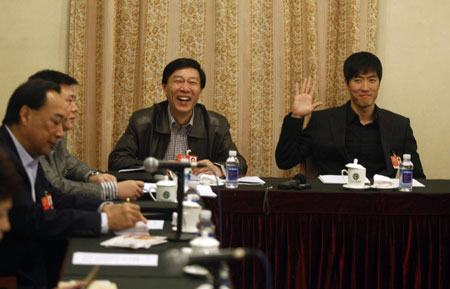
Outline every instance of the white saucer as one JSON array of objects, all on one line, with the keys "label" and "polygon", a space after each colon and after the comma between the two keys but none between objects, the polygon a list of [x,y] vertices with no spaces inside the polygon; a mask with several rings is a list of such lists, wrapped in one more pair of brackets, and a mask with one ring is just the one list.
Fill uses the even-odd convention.
[{"label": "white saucer", "polygon": [[[198,233],[198,228],[194,228],[196,229],[186,230],[188,229],[182,229],[182,232],[185,233]],[[177,226],[172,226],[172,231],[177,231]]]},{"label": "white saucer", "polygon": [[371,185],[371,188],[378,190],[393,190],[398,189],[399,186],[398,185],[384,186],[378,186],[374,184],[375,185]]},{"label": "white saucer", "polygon": [[372,186],[366,185],[365,185],[362,187],[354,187],[347,184],[345,184],[344,183],[343,188],[350,190],[355,190],[360,191],[369,189]]},{"label": "white saucer", "polygon": [[183,271],[188,274],[198,276],[205,276],[209,273],[207,269],[199,265],[188,265],[183,267]]}]

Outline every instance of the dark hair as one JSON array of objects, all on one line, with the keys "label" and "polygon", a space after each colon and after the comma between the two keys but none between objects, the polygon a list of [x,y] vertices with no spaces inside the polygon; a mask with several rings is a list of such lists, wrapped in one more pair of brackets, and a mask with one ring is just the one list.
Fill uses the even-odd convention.
[{"label": "dark hair", "polygon": [[17,196],[19,189],[19,183],[18,174],[15,168],[12,163],[9,159],[7,154],[4,150],[0,148],[0,184],[1,182],[0,191],[0,202],[8,199],[9,198],[13,198]]},{"label": "dark hair", "polygon": [[39,79],[50,81],[52,81],[58,84],[59,85],[63,84],[64,85],[77,85],[78,81],[74,78],[64,73],[58,71],[46,69],[47,70],[42,70],[34,74],[28,78],[28,80]]},{"label": "dark hair", "polygon": [[378,57],[373,54],[369,52],[361,51],[363,52],[358,52],[351,55],[345,60],[344,65],[344,72],[345,80],[348,84],[351,79],[358,76],[358,75],[367,73],[372,71],[377,73],[380,82],[382,78],[382,66],[380,61]]},{"label": "dark hair", "polygon": [[5,116],[3,120],[3,124],[8,125],[14,124],[20,122],[20,118],[19,113],[21,108],[26,105],[32,109],[36,110],[41,108],[46,102],[46,97],[47,91],[52,90],[60,93],[60,89],[59,85],[54,82],[38,79],[34,79],[26,82],[19,86],[14,92],[9,100]]},{"label": "dark hair", "polygon": [[169,63],[164,69],[163,74],[162,80],[162,84],[167,84],[169,77],[177,70],[185,68],[193,68],[195,69],[199,72],[201,85],[202,90],[205,86],[206,82],[206,76],[201,66],[196,60],[188,58],[178,58]]}]

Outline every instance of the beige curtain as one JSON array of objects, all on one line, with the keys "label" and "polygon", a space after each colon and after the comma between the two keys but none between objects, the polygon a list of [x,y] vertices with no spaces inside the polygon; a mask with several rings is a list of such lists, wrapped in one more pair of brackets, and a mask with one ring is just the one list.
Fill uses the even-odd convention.
[{"label": "beige curtain", "polygon": [[269,176],[290,176],[300,168],[282,172],[276,166],[274,154],[283,118],[289,110],[296,82],[310,75],[319,82],[316,98],[325,102],[322,108],[333,107],[344,103],[347,99],[342,70],[343,60],[353,52],[361,50],[374,51],[377,8],[377,0],[218,0],[214,1],[206,0],[108,0],[72,0],[71,5],[69,73],[81,82],[77,89],[80,109],[77,124],[68,136],[69,149],[77,156],[95,167],[106,169],[108,155],[125,129],[132,111],[149,106],[164,99],[161,83],[162,70],[168,62],[178,57],[193,57],[202,64],[207,76],[207,83],[200,100],[207,108],[227,116],[232,128],[232,136],[241,153],[245,156],[249,165],[248,175]]}]

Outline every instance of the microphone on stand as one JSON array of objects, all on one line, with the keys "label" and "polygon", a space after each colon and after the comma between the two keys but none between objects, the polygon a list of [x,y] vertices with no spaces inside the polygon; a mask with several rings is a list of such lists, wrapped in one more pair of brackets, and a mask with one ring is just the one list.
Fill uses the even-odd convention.
[{"label": "microphone on stand", "polygon": [[[262,251],[256,249],[240,248],[230,248],[228,249],[220,249],[217,251],[212,252],[208,254],[204,253],[188,253],[184,252],[179,249],[171,249],[163,253],[161,260],[161,265],[164,270],[170,274],[174,275],[183,273],[183,268],[187,265],[201,265],[208,269],[215,279],[219,278],[218,277],[224,261],[230,261],[241,260],[248,257],[256,257],[260,261],[265,273],[266,289],[273,289],[273,280],[271,267],[265,255]],[[217,284],[217,280],[214,279],[214,284]]]},{"label": "microphone on stand", "polygon": [[183,162],[169,161],[165,161],[159,160],[153,157],[149,157],[144,160],[144,164],[145,170],[151,173],[155,172],[159,169],[170,169],[176,171],[186,168],[205,167],[207,167],[207,165],[198,163],[196,162]]}]

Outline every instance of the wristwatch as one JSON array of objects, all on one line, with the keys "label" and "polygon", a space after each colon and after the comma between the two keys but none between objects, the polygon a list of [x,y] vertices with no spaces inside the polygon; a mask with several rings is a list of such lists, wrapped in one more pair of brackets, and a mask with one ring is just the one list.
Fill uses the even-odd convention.
[{"label": "wristwatch", "polygon": [[103,173],[100,171],[92,171],[87,175],[87,179],[89,179],[89,177]]}]

